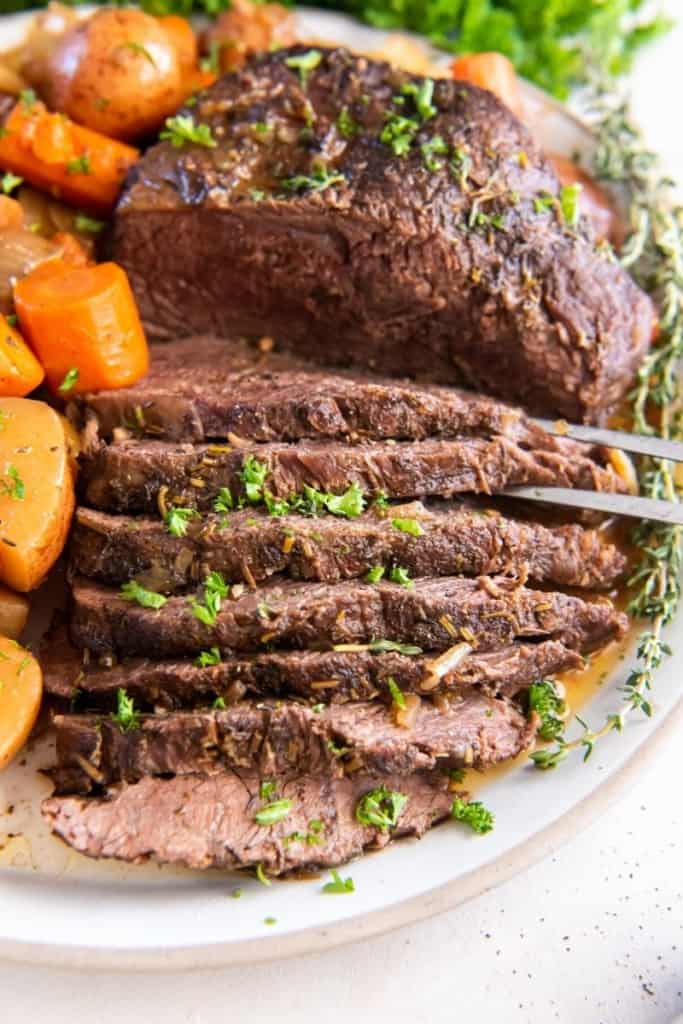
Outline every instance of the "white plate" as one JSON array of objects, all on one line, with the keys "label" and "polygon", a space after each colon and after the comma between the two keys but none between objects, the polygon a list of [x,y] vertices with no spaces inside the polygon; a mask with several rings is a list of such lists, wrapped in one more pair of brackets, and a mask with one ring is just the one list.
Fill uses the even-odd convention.
[{"label": "white plate", "polygon": [[[683,651],[675,648],[682,629],[675,624],[669,637],[675,652],[658,674],[652,719],[634,716],[623,733],[609,735],[586,765],[576,755],[555,772],[540,773],[525,763],[487,782],[485,799],[498,818],[495,831],[484,837],[469,836],[455,824],[437,828],[420,842],[404,841],[350,865],[341,872],[353,875],[355,894],[331,897],[320,892],[325,879],[273,884],[267,888],[247,876],[89,862],[51,837],[39,818],[39,800],[51,787],[35,770],[48,762],[48,751],[38,743],[24,763],[14,765],[0,777],[0,956],[20,961],[130,969],[209,966],[295,955],[357,940],[442,911],[498,883],[543,856],[598,815],[656,752],[661,738],[683,722],[679,680],[683,674]],[[338,15],[307,10],[299,18],[309,36],[371,50],[379,47],[384,35]],[[586,144],[586,135],[571,117],[551,107],[537,122],[542,143],[567,155]],[[583,712],[597,724],[612,707],[630,666],[626,657]],[[23,16],[0,20],[0,50],[21,38]],[[537,105],[538,92],[528,87],[524,98]],[[240,900],[230,896],[236,884],[243,890]],[[269,917],[277,918],[274,926],[263,923]]]}]

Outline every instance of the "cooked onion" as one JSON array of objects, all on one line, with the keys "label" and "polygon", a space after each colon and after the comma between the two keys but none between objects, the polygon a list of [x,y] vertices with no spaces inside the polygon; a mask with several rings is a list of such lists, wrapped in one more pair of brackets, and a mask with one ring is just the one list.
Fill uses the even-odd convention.
[{"label": "cooked onion", "polygon": [[466,657],[472,652],[472,645],[465,643],[460,643],[448,649],[441,655],[428,663],[430,673],[420,684],[420,690],[427,692],[436,688],[442,678],[454,669]]},{"label": "cooked onion", "polygon": [[0,231],[0,311],[11,312],[13,284],[39,264],[58,255],[59,247],[40,235],[25,229],[17,228]]}]

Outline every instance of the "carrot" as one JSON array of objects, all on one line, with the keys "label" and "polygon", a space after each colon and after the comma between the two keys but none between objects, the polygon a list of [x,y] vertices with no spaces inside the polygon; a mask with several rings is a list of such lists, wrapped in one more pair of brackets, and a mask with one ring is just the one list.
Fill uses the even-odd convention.
[{"label": "carrot", "polygon": [[15,305],[22,330],[44,367],[49,386],[63,395],[130,385],[147,372],[149,360],[148,349],[135,302],[126,273],[117,264],[109,263],[76,268],[61,260],[52,260],[44,263],[18,282],[14,290]]},{"label": "carrot", "polygon": [[12,328],[4,316],[0,316],[0,395],[4,396],[23,397],[39,386],[45,375],[42,367],[17,331]]},{"label": "carrot", "polygon": [[22,228],[24,223],[24,213],[21,204],[17,201],[8,196],[0,195],[0,230],[4,230],[10,228]]},{"label": "carrot", "polygon": [[116,202],[126,173],[139,156],[137,149],[75,124],[61,114],[49,113],[41,102],[22,99],[10,112],[0,134],[0,167],[21,176],[38,188],[45,190],[57,198],[102,213],[109,213]]},{"label": "carrot", "polygon": [[453,77],[458,80],[463,80],[494,93],[521,119],[524,114],[524,109],[519,84],[513,64],[508,58],[498,52],[486,52],[456,58],[451,65]]},{"label": "carrot", "polygon": [[93,262],[85,248],[79,239],[74,235],[68,232],[58,232],[52,236],[51,241],[61,248],[60,258],[66,263],[72,266],[82,267],[90,265]]},{"label": "carrot", "polygon": [[187,18],[175,15],[168,15],[157,19],[175,50],[184,76],[189,73],[197,65],[198,55],[198,46],[196,36]]}]

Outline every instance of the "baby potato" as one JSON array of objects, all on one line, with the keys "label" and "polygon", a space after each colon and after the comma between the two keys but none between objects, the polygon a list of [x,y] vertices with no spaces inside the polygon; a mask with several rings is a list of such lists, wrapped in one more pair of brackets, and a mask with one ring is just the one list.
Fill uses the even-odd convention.
[{"label": "baby potato", "polygon": [[26,592],[38,586],[60,554],[64,546],[75,504],[74,486],[75,472],[72,435],[66,422],[54,409],[42,402],[21,398],[0,398],[0,580],[16,590]]},{"label": "baby potato", "polygon": [[18,640],[25,627],[29,611],[29,604],[26,598],[5,587],[0,584],[0,636],[8,637],[14,640]]},{"label": "baby potato", "polygon": [[158,19],[136,10],[103,9],[66,33],[54,50],[51,60],[51,86],[46,97],[50,105],[82,125],[116,139],[131,140],[158,130],[166,118],[180,106],[183,98],[183,70],[180,56],[172,38]]},{"label": "baby potato", "polygon": [[0,636],[0,771],[6,767],[26,742],[39,713],[42,696],[42,672],[36,659],[11,638]]}]

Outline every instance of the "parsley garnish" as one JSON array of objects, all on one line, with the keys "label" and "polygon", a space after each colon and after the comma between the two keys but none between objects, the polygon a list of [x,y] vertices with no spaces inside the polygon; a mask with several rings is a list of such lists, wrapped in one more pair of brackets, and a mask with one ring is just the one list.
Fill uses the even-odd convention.
[{"label": "parsley garnish", "polygon": [[212,707],[217,710],[222,710],[226,709],[226,704],[224,699],[222,696],[218,696],[214,701]]},{"label": "parsley garnish", "polygon": [[365,506],[363,491],[355,481],[342,495],[326,495],[325,500],[325,506],[331,514],[348,518],[355,518],[361,515]]},{"label": "parsley garnish", "polygon": [[271,826],[285,819],[291,811],[292,807],[292,801],[288,799],[281,799],[267,804],[254,814],[254,821],[261,826]]},{"label": "parsley garnish", "polygon": [[207,575],[204,581],[204,600],[202,604],[195,598],[189,598],[192,612],[197,619],[205,625],[210,627],[214,626],[222,605],[222,600],[228,596],[230,588],[220,572],[214,571]]},{"label": "parsley garnish", "polygon": [[168,533],[176,537],[182,537],[186,535],[189,522],[192,518],[196,518],[199,514],[196,509],[188,507],[180,507],[170,506],[167,510],[164,516],[164,520]]},{"label": "parsley garnish", "polygon": [[380,134],[380,141],[391,148],[394,154],[399,157],[405,156],[411,149],[414,137],[420,126],[413,120],[393,112],[388,118],[386,123]]},{"label": "parsley garnish", "polygon": [[71,367],[67,372],[64,377],[57,390],[62,394],[66,394],[74,388],[79,378],[79,369],[76,367]]},{"label": "parsley garnish", "polygon": [[147,589],[142,586],[133,579],[122,586],[119,593],[122,599],[130,601],[134,601],[143,607],[157,610],[163,607],[167,603],[167,598],[163,595]]},{"label": "parsley garnish", "polygon": [[5,472],[6,479],[0,481],[0,493],[4,494],[15,500],[19,501],[24,500],[26,492],[24,483],[16,467],[11,464],[7,464]]},{"label": "parsley garnish", "polygon": [[181,148],[187,143],[192,143],[209,148],[215,148],[217,144],[211,133],[210,126],[204,123],[197,125],[191,115],[179,115],[168,118],[165,123],[165,128],[160,134],[160,139],[169,141],[174,148]]},{"label": "parsley garnish", "polygon": [[373,507],[381,511],[386,510],[389,506],[389,502],[387,493],[381,490],[376,492],[375,496],[372,503]]},{"label": "parsley garnish", "polygon": [[420,146],[420,151],[422,155],[425,166],[429,171],[433,172],[437,171],[443,167],[443,161],[434,158],[438,155],[444,155],[448,153],[448,147],[443,138],[437,135]]},{"label": "parsley garnish", "polygon": [[492,830],[494,826],[494,815],[479,801],[468,802],[457,796],[453,803],[451,811],[453,818],[466,824],[476,833],[484,834]]},{"label": "parsley garnish", "polygon": [[385,573],[385,568],[381,566],[374,566],[366,573],[366,578],[367,582],[374,584],[379,582],[383,577]]},{"label": "parsley garnish", "polygon": [[76,215],[74,222],[75,230],[81,233],[96,234],[102,231],[105,226],[104,222],[92,218],[82,213]]},{"label": "parsley garnish", "polygon": [[580,213],[580,197],[582,190],[582,185],[579,183],[573,183],[561,187],[559,203],[562,216],[567,226],[573,228],[578,225]]},{"label": "parsley garnish", "polygon": [[9,172],[5,173],[0,181],[0,186],[4,195],[9,195],[22,184],[24,179]]},{"label": "parsley garnish", "polygon": [[405,568],[398,566],[393,566],[390,572],[389,578],[391,581],[400,585],[407,589],[414,589],[414,582],[410,577],[408,572]]},{"label": "parsley garnish", "polygon": [[401,89],[402,96],[411,96],[414,101],[418,116],[423,123],[436,115],[437,111],[432,102],[435,83],[433,79],[427,78],[420,83],[406,82]]},{"label": "parsley garnish", "polygon": [[266,801],[276,793],[276,783],[271,780],[263,780],[260,785],[259,790],[259,796],[262,801]]},{"label": "parsley garnish", "polygon": [[298,71],[302,86],[305,87],[309,76],[319,65],[322,59],[322,53],[318,50],[313,49],[303,54],[291,57],[285,60],[285,64],[290,68]]},{"label": "parsley garnish", "polygon": [[226,514],[234,508],[234,501],[230,489],[227,487],[221,487],[214,501],[213,506],[215,512],[221,514]]},{"label": "parsley garnish", "polygon": [[195,660],[194,664],[198,667],[210,667],[218,664],[222,661],[221,653],[218,647],[214,646],[207,650],[202,650]]},{"label": "parsley garnish", "polygon": [[407,656],[416,656],[422,654],[422,648],[414,645],[398,643],[387,639],[373,640],[368,646],[371,653],[378,653],[395,652]]},{"label": "parsley garnish", "polygon": [[140,726],[140,715],[134,706],[134,700],[128,696],[125,689],[119,688],[117,691],[117,712],[110,717],[119,725],[121,731],[125,732],[137,730]]},{"label": "parsley garnish", "polygon": [[549,741],[557,739],[563,731],[563,722],[561,716],[565,710],[565,703],[559,695],[552,680],[543,680],[530,686],[527,697],[529,712],[536,712],[541,720],[538,731],[539,739]]},{"label": "parsley garnish", "polygon": [[338,131],[344,138],[349,139],[359,132],[361,126],[353,119],[348,110],[345,106],[339,114],[336,120],[336,126]]},{"label": "parsley garnish", "polygon": [[313,166],[311,175],[299,174],[283,179],[282,184],[286,191],[295,193],[307,191],[321,192],[336,184],[341,184],[346,182],[345,174],[330,172],[321,162],[316,162]]},{"label": "parsley garnish", "polygon": [[387,686],[391,695],[393,703],[401,709],[405,711],[406,705],[405,696],[393,678],[394,677],[387,677]]},{"label": "parsley garnish", "polygon": [[91,166],[89,154],[85,152],[78,157],[68,161],[66,165],[67,174],[79,174],[88,175],[91,171]]},{"label": "parsley garnish", "polygon": [[268,472],[268,467],[266,463],[261,462],[254,456],[250,454],[244,460],[242,468],[239,475],[244,487],[247,499],[250,503],[255,504],[263,500],[264,483]]},{"label": "parsley garnish", "polygon": [[548,194],[533,198],[534,211],[538,214],[543,213],[553,209],[557,199],[553,196]]},{"label": "parsley garnish", "polygon": [[393,527],[402,532],[417,538],[422,536],[425,532],[418,520],[411,518],[393,518],[392,523]]},{"label": "parsley garnish", "polygon": [[343,880],[336,870],[332,870],[331,875],[332,881],[326,883],[322,889],[323,893],[330,894],[340,894],[351,893],[355,891],[355,887],[351,876]]},{"label": "parsley garnish", "polygon": [[269,917],[264,918],[264,924],[270,926],[277,924],[277,918],[276,918],[272,916],[267,916]]},{"label": "parsley garnish", "polygon": [[262,884],[269,887],[272,883],[266,874],[262,863],[259,863],[256,868],[256,877]]},{"label": "parsley garnish", "polygon": [[395,828],[402,813],[408,801],[408,797],[401,792],[389,790],[385,786],[381,786],[364,794],[356,805],[355,814],[357,821],[363,825],[376,827],[383,831]]}]

